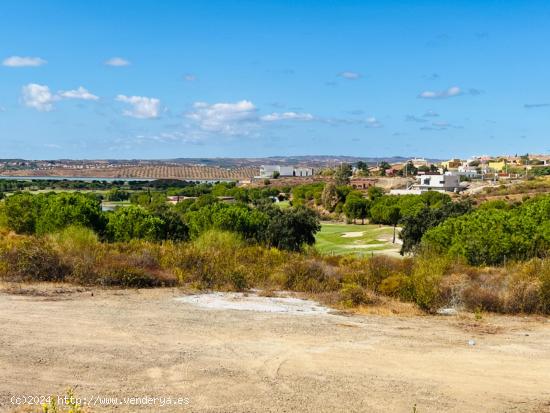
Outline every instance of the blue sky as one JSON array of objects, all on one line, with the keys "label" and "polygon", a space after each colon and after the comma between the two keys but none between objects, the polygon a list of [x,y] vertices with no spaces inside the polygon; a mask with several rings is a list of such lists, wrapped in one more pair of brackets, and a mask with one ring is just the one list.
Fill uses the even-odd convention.
[{"label": "blue sky", "polygon": [[73,158],[149,158],[296,155],[419,156],[442,157],[508,153],[550,153],[550,1],[322,1],[45,1],[4,1],[0,10],[0,158],[17,157],[36,159]]}]

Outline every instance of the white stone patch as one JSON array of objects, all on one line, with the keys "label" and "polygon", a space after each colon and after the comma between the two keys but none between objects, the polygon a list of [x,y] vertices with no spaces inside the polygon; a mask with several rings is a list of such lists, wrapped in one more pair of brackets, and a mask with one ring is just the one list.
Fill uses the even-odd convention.
[{"label": "white stone patch", "polygon": [[206,309],[221,310],[237,310],[276,313],[299,314],[307,315],[316,314],[326,314],[329,312],[328,308],[320,305],[314,301],[287,297],[264,297],[253,294],[216,292],[210,293],[183,296],[175,299],[182,302]]}]

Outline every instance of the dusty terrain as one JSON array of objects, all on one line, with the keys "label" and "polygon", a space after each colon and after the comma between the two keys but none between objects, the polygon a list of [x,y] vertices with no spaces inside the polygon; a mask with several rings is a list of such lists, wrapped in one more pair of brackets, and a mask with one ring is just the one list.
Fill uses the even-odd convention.
[{"label": "dusty terrain", "polygon": [[550,411],[550,321],[540,317],[507,317],[487,316],[476,322],[472,316],[392,316],[328,314],[310,314],[304,315],[204,308],[174,299],[183,293],[175,289],[135,290],[85,290],[65,287],[43,291],[25,287],[27,294],[0,293],[0,411],[14,411],[10,398],[15,395],[40,395],[63,392],[67,386],[74,386],[79,397],[181,397],[190,400],[187,406],[94,406],[91,411],[291,412],[412,412],[415,403],[419,412],[531,412]]}]

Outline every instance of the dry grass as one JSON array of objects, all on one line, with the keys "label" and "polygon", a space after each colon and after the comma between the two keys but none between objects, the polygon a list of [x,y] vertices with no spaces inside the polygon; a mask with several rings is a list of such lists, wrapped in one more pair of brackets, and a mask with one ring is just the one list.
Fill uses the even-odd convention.
[{"label": "dry grass", "polygon": [[418,306],[410,302],[405,302],[389,297],[383,297],[383,295],[378,303],[371,305],[362,305],[353,309],[353,313],[360,314],[371,315],[388,316],[411,317],[425,315],[426,313],[419,309]]},{"label": "dry grass", "polygon": [[[109,244],[100,242],[90,230],[71,227],[59,234],[43,237],[23,236],[5,232],[0,239],[0,278],[14,293],[22,295],[65,294],[66,290],[62,283],[85,286],[145,288],[183,286],[199,290],[244,291],[259,289],[268,295],[281,290],[316,294],[323,303],[342,309],[356,308],[358,312],[386,314],[415,314],[414,304],[429,313],[443,307],[485,312],[550,314],[550,259],[534,259],[521,263],[512,263],[505,267],[475,267],[453,262],[442,256],[426,255],[410,259],[396,259],[380,256],[368,258],[347,257],[323,257],[312,251],[304,253],[287,252],[244,243],[233,233],[210,232],[189,243],[154,243],[142,241]],[[49,282],[53,289],[47,293],[9,282]]]}]

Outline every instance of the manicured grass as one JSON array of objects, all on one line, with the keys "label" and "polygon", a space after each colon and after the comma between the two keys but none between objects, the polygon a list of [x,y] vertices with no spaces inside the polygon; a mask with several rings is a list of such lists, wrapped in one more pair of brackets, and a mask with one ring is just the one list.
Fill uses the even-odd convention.
[{"label": "manicured grass", "polygon": [[390,253],[395,256],[400,247],[400,244],[392,244],[392,240],[393,228],[388,226],[371,225],[367,224],[363,225],[330,223],[322,223],[321,230],[316,236],[316,249],[323,254],[330,254],[339,255],[350,254],[363,255],[377,253]]},{"label": "manicured grass", "polygon": [[287,200],[283,201],[281,201],[275,204],[276,205],[280,207],[278,208],[285,209],[290,207],[290,202]]},{"label": "manicured grass", "polygon": [[102,203],[102,207],[104,211],[110,211],[114,210],[119,207],[127,207],[131,205],[131,201],[103,201]]}]

